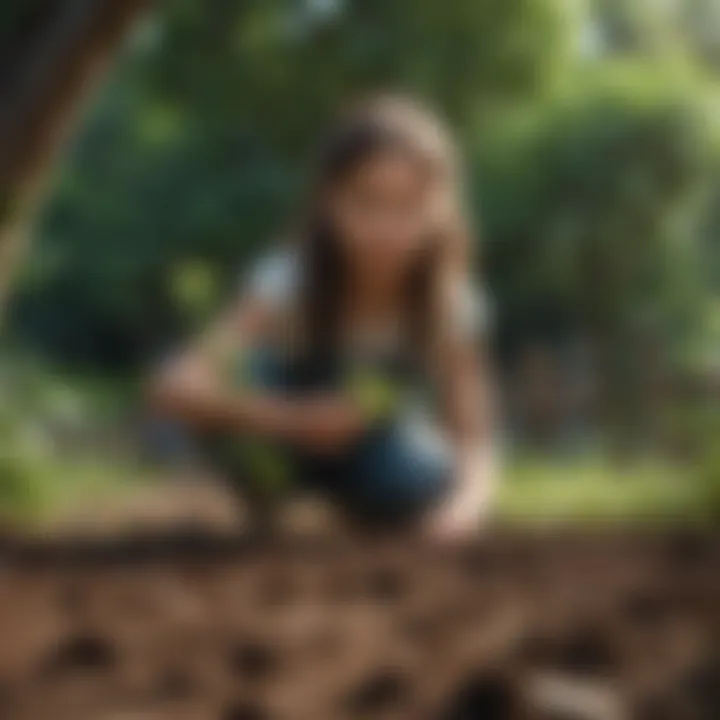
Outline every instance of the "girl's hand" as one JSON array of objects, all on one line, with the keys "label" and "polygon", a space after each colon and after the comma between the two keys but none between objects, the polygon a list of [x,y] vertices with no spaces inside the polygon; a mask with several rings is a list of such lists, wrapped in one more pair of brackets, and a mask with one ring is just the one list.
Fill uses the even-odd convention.
[{"label": "girl's hand", "polygon": [[478,508],[476,504],[468,502],[460,496],[456,498],[452,498],[446,503],[438,508],[429,518],[425,530],[431,538],[445,542],[460,542],[469,538],[481,530],[485,513],[483,508]]},{"label": "girl's hand", "polygon": [[311,400],[300,401],[293,414],[291,435],[293,440],[307,449],[317,452],[330,454],[340,452],[363,432],[366,423],[362,411],[355,404],[340,396],[330,396]]},{"label": "girl's hand", "polygon": [[443,541],[461,541],[481,531],[486,524],[492,505],[496,472],[493,459],[493,454],[490,447],[462,454],[461,469],[458,476],[457,489],[429,518],[426,528],[430,536]]}]

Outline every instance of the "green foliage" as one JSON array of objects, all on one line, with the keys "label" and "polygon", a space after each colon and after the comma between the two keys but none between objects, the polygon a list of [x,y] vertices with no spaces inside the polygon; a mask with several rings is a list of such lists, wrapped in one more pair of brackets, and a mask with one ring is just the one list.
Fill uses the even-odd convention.
[{"label": "green foliage", "polygon": [[487,241],[483,258],[510,319],[527,320],[527,313],[544,315],[566,325],[583,326],[616,338],[646,323],[671,335],[690,330],[705,286],[701,279],[703,256],[698,226],[708,206],[703,204],[713,180],[714,160],[702,113],[686,89],[659,88],[652,71],[625,66],[596,77],[585,77],[583,89],[546,104],[519,123],[509,123],[482,149],[477,163],[485,177],[481,183]]},{"label": "green foliage", "polygon": [[[703,304],[718,251],[717,237],[718,143],[708,132],[717,89],[678,57],[664,29],[674,24],[646,3],[631,14],[618,2],[560,3],[550,0],[436,2],[432,0],[305,1],[267,0],[249,2],[176,0],[139,28],[60,172],[10,315],[16,336],[38,344],[54,358],[119,370],[133,367],[197,324],[235,287],[241,268],[264,246],[285,231],[302,188],[306,156],[335,107],[370,89],[397,88],[416,92],[438,106],[457,130],[472,181],[471,203],[483,230],[482,263],[499,311],[498,325],[510,339],[550,328],[591,333],[612,347],[627,348],[626,338],[648,333],[681,354],[698,329]],[[596,29],[606,45],[593,55],[585,48],[588,29]],[[612,43],[620,35],[655,38],[650,42]]]},{"label": "green foliage", "polygon": [[683,0],[679,2],[657,2],[653,0],[592,0],[595,22],[613,51],[630,54],[641,52],[659,58],[669,55],[676,62],[685,57],[711,70],[717,71],[720,67],[720,42],[716,30],[720,17],[720,8],[715,0]]},{"label": "green foliage", "polygon": [[[71,388],[63,378],[49,374],[32,362],[3,353],[0,357],[0,523],[32,520],[40,517],[47,511],[75,502],[80,498],[122,485],[128,479],[142,474],[140,470],[110,457],[99,458],[90,437],[106,422],[109,412],[117,416],[117,401],[113,395],[89,384],[73,383]],[[83,437],[84,449],[79,453],[60,438],[63,434],[76,438]]]},{"label": "green foliage", "polygon": [[446,113],[463,134],[470,134],[478,118],[492,109],[540,94],[563,65],[570,47],[570,30],[554,0],[522,0],[510,4],[464,1],[442,6],[432,0],[401,0],[318,4],[280,0],[244,3],[183,0],[170,5],[136,33],[114,78],[104,91],[60,176],[51,202],[39,228],[36,251],[18,291],[13,325],[56,357],[115,367],[131,366],[175,334],[201,319],[176,293],[177,268],[202,264],[210,270],[219,288],[231,289],[241,266],[272,238],[285,231],[290,208],[301,189],[305,156],[319,138],[320,130],[336,107],[371,88],[403,88],[426,96]]}]

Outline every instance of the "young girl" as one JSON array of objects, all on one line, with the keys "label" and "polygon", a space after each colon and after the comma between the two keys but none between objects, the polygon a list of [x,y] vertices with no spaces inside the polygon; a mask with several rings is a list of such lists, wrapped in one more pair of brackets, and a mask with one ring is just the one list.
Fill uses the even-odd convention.
[{"label": "young girl", "polygon": [[[492,485],[490,406],[482,350],[482,309],[472,291],[468,273],[468,235],[462,215],[458,174],[453,148],[438,122],[429,113],[405,99],[383,98],[364,105],[342,118],[329,136],[320,156],[305,215],[290,240],[258,264],[231,307],[198,342],[165,366],[154,383],[154,398],[160,410],[191,425],[241,458],[237,471],[252,485],[254,473],[265,476],[265,483],[307,485],[319,490],[356,520],[414,521],[434,535],[459,537],[475,529],[489,502]],[[430,395],[436,420],[428,424],[419,410],[419,398]]]}]

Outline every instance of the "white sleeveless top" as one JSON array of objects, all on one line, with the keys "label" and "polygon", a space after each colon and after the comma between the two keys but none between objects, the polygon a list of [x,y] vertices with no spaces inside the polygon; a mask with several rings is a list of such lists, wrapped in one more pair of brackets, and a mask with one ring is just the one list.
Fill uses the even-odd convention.
[{"label": "white sleeveless top", "polygon": [[[242,284],[243,294],[266,304],[283,316],[291,318],[297,308],[303,273],[301,254],[297,250],[285,247],[268,254],[252,265]],[[463,282],[451,289],[449,321],[460,336],[473,340],[484,334],[488,327],[489,320],[488,305],[483,293],[469,283]],[[355,333],[349,340],[351,351],[363,353],[377,349],[385,349],[398,344],[399,329],[388,326],[382,328],[366,329],[361,333]]]}]

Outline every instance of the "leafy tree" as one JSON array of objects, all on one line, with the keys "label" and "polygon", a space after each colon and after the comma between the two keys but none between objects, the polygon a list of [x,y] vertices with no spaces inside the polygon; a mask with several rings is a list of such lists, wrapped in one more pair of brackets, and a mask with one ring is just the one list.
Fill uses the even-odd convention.
[{"label": "leafy tree", "polygon": [[35,261],[29,266],[15,306],[16,327],[50,347],[56,356],[120,365],[133,364],[184,324],[184,309],[176,303],[172,280],[188,265],[204,265],[220,288],[230,288],[243,261],[281,230],[299,191],[305,155],[338,105],[371,88],[405,88],[425,96],[445,110],[466,138],[480,116],[498,107],[542,94],[561,66],[569,46],[564,20],[553,0],[519,0],[508,4],[463,0],[439,6],[434,0],[378,0],[335,4],[268,0],[249,2],[177,0],[137,31],[112,83],[103,94],[58,180],[57,188],[39,232]]}]

